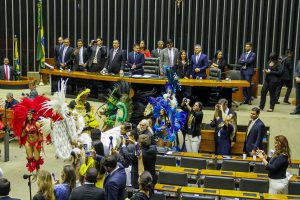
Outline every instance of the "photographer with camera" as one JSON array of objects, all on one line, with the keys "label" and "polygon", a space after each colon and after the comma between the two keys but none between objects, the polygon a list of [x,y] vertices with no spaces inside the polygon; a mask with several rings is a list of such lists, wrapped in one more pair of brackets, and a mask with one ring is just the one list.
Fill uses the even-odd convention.
[{"label": "photographer with camera", "polygon": [[88,66],[88,71],[91,72],[99,72],[103,69],[106,62],[107,56],[107,50],[106,46],[103,46],[103,39],[100,37],[99,37],[95,40],[93,40],[91,41],[87,50],[89,57],[88,62],[87,60]]},{"label": "photographer with camera", "polygon": [[214,118],[213,119],[210,125],[211,125],[211,127],[215,128],[215,153],[218,154],[217,148],[218,150],[218,140],[220,140],[220,134],[219,132],[223,130],[226,127],[223,127],[226,119],[228,116],[228,121],[234,130],[230,131],[230,147],[233,147],[235,143],[236,139],[237,125],[237,115],[232,109],[228,107],[228,101],[222,97],[215,106]]},{"label": "photographer with camera", "polygon": [[[149,171],[153,178],[153,179],[154,186],[157,180],[155,169],[157,150],[155,145],[151,145],[151,139],[149,135],[143,134],[139,136],[138,143],[135,143],[136,147],[135,151],[131,153],[126,145],[125,139],[124,141],[123,139],[123,144],[120,153],[126,160],[130,161],[132,165],[131,174],[131,183],[134,188],[137,189],[139,188],[138,178],[139,176],[139,172],[143,172],[144,170]],[[141,168],[141,167],[145,169],[141,169]]]},{"label": "photographer with camera", "polygon": [[201,140],[201,128],[203,116],[202,107],[202,103],[198,101],[197,100],[194,104],[192,108],[190,105],[190,99],[184,98],[181,105],[181,108],[187,112],[188,112],[188,117],[186,123],[185,145],[186,147],[187,152],[191,152],[198,153]]}]

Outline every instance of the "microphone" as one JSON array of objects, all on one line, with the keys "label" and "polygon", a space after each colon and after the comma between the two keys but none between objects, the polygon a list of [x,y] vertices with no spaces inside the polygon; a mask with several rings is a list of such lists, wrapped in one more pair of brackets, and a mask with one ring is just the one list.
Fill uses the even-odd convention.
[{"label": "microphone", "polygon": [[29,174],[24,174],[23,177],[23,179],[27,179],[31,177],[33,175],[31,174],[27,175]]},{"label": "microphone", "polygon": [[113,141],[112,143],[113,139],[113,136],[111,136],[109,137],[110,141],[109,146],[109,150],[110,152],[113,148]]}]

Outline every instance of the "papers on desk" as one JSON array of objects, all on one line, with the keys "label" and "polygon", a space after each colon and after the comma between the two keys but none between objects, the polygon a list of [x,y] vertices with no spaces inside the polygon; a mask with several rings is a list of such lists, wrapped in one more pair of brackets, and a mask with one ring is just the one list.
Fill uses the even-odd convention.
[{"label": "papers on desk", "polygon": [[166,152],[166,155],[172,155],[173,153],[173,151],[170,151]]},{"label": "papers on desk", "polygon": [[223,160],[231,160],[233,158],[230,156],[222,156],[223,158]]}]

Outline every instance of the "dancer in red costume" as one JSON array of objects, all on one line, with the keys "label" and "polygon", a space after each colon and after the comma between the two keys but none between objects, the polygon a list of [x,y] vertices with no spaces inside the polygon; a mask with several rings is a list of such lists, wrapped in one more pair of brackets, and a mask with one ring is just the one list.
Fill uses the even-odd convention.
[{"label": "dancer in red costume", "polygon": [[[24,98],[22,102],[14,106],[13,121],[13,130],[15,134],[19,140],[19,144],[25,146],[27,158],[28,162],[26,166],[29,172],[38,171],[43,163],[43,158],[39,155],[43,147],[44,136],[40,130],[40,125],[38,121],[40,117],[48,117],[53,115],[51,110],[47,110],[42,109],[42,104],[50,99],[43,96],[38,96],[32,100],[28,98]],[[49,143],[51,143],[50,135],[48,135],[45,140]]]}]

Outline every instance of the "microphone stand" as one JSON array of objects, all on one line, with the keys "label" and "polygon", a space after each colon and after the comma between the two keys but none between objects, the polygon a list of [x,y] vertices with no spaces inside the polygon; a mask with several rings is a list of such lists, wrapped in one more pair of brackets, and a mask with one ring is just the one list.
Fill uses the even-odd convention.
[{"label": "microphone stand", "polygon": [[28,179],[28,183],[30,198],[30,200],[32,200],[32,193],[31,180],[31,176],[29,176]]},{"label": "microphone stand", "polygon": [[4,124],[5,128],[4,143],[4,161],[7,162],[9,161],[9,129],[7,123],[6,103],[4,106]]}]

